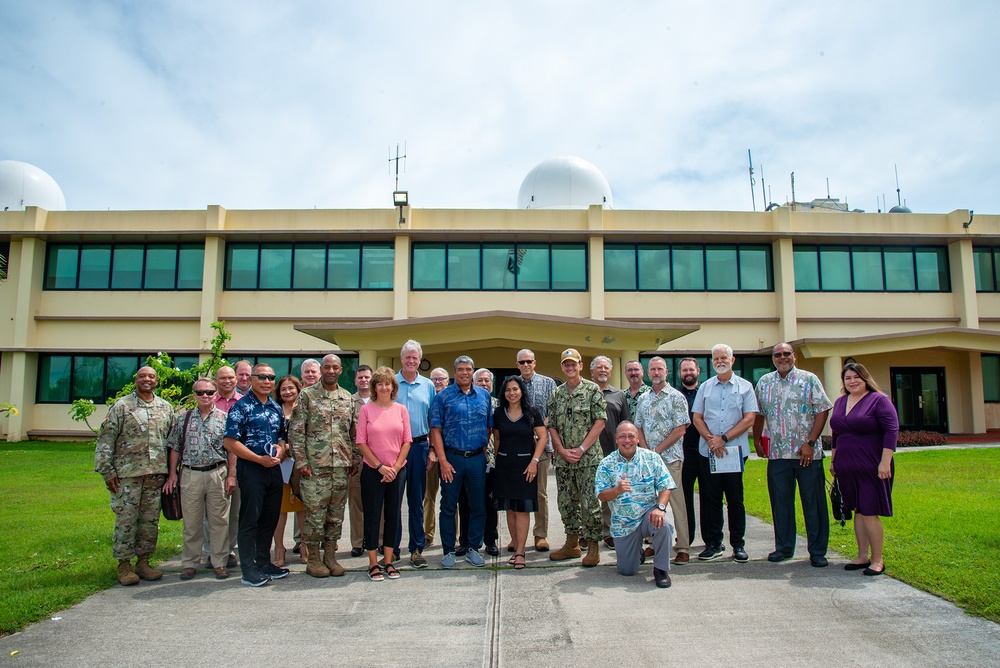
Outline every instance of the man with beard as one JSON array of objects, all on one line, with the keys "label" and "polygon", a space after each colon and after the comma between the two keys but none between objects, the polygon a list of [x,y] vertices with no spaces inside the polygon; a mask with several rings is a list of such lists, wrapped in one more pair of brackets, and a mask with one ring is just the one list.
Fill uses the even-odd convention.
[{"label": "man with beard", "polygon": [[[605,457],[616,450],[616,433],[618,426],[621,422],[632,420],[626,394],[623,390],[610,385],[610,378],[613,367],[611,359],[606,356],[600,355],[593,359],[590,366],[591,379],[600,387],[605,397],[607,418],[604,428],[600,435],[600,446]],[[602,501],[602,528],[605,544],[610,548],[614,548],[614,539],[610,532],[611,511],[608,503]]]},{"label": "man with beard", "polygon": [[[700,456],[698,451],[700,436],[693,422],[687,427],[683,440],[683,459],[681,487],[683,491],[686,509],[689,540],[693,541],[695,536],[696,522],[694,507],[694,487],[700,474]],[[681,383],[678,389],[687,401],[690,419],[693,406],[699,386],[700,367],[695,359],[690,356],[681,360],[679,367],[679,374]]]},{"label": "man with beard", "polygon": [[649,391],[649,386],[643,383],[643,377],[644,373],[642,363],[637,360],[629,360],[625,366],[625,374],[630,386],[626,392],[627,399],[631,415],[635,415],[639,401],[644,394]]},{"label": "man with beard", "polygon": [[[746,517],[743,496],[743,480],[742,463],[749,455],[748,429],[753,425],[758,409],[753,384],[733,373],[734,356],[731,347],[722,343],[712,347],[712,363],[717,375],[700,385],[693,408],[693,420],[701,437],[699,445],[700,463],[700,490],[702,534],[707,547],[697,557],[704,561],[716,559],[723,555],[723,494],[727,505],[730,541],[735,562],[747,563],[749,558],[745,550]],[[739,470],[728,472],[714,472],[713,462],[729,455],[732,449],[739,449]]]},{"label": "man with beard", "polygon": [[[350,519],[351,557],[357,557],[363,555],[363,507],[360,486],[360,466],[357,473],[349,477],[349,497],[348,504]],[[360,364],[355,373],[355,381],[356,391],[352,398],[361,405],[368,403],[370,399],[370,385],[373,372],[372,368],[366,364]]]}]

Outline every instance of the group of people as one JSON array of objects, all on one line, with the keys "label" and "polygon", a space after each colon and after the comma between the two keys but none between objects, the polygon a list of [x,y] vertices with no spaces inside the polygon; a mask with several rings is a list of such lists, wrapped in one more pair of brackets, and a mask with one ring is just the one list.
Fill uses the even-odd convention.
[{"label": "group of people", "polygon": [[451,376],[441,367],[421,376],[422,346],[411,339],[400,350],[400,369],[357,367],[354,394],[341,387],[342,360],[334,353],[302,364],[301,377],[277,378],[271,366],[243,361],[194,382],[195,409],[178,412],[155,394],[156,372],[145,366],[136,373],[135,391],[112,405],[98,437],[95,468],[104,478],[116,517],[113,550],[123,586],[163,577],[148,561],[156,543],[161,493],[180,487],[184,518],[181,580],[190,580],[205,562],[221,580],[240,561],[243,583],[254,587],[285,577],[284,512],[297,511],[298,547],[309,575],[322,578],[346,573],[337,557],[346,508],[351,507],[351,556],[368,555],[370,580],[399,579],[403,502],[407,503],[409,563],[414,569],[428,566],[423,553],[438,531],[443,549],[442,568],[453,568],[459,556],[476,568],[486,565],[482,552],[499,556],[498,511],[507,513],[509,566],[523,570],[533,514],[535,551],[549,552],[547,475],[555,467],[558,509],[565,529],[565,544],[548,555],[556,562],[580,558],[583,566],[599,565],[601,543],[615,550],[618,571],[629,576],[651,557],[656,587],[670,587],[670,565],[689,563],[696,524],[693,495],[698,482],[703,562],[723,557],[724,500],[733,560],[746,564],[743,471],[752,435],[756,454],[766,460],[776,548],[767,559],[778,563],[794,556],[796,485],[805,518],[811,565],[825,567],[829,528],[821,435],[832,409],[833,448],[830,455],[847,508],[854,510],[859,556],[844,567],[874,576],[885,572],[880,516],[891,516],[892,459],[898,430],[895,410],[863,366],[850,361],[843,370],[844,395],[832,404],[815,374],[796,368],[793,346],[781,342],[771,351],[775,370],[753,384],[733,372],[735,358],[729,345],[712,348],[713,377],[701,383],[698,361],[687,357],[679,364],[680,387],[670,386],[666,361],[658,356],[648,360],[648,386],[639,360],[625,364],[626,390],[611,386],[612,360],[602,355],[592,359],[588,381],[580,352],[569,347],[560,354],[561,384],[535,371],[535,353],[525,348],[515,355],[520,374],[503,379],[493,398],[493,375],[464,354],[455,360]]}]

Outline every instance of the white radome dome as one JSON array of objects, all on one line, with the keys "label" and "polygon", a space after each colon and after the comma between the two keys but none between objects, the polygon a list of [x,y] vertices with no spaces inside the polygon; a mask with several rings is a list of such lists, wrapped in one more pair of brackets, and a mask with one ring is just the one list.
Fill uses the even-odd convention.
[{"label": "white radome dome", "polygon": [[590,205],[598,204],[606,208],[612,208],[612,197],[610,185],[599,169],[590,162],[574,156],[562,156],[544,161],[533,168],[525,177],[520,187],[518,195],[518,209],[587,209]]},{"label": "white radome dome", "polygon": [[22,211],[29,206],[36,206],[51,211],[59,211],[66,210],[66,200],[60,187],[51,176],[39,168],[27,163],[11,160],[0,160],[0,210],[13,211]]}]

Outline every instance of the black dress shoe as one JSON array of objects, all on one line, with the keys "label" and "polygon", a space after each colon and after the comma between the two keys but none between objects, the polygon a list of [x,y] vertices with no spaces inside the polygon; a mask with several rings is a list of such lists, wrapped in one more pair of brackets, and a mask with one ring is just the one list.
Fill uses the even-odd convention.
[{"label": "black dress shoe", "polygon": [[828,566],[828,559],[824,556],[810,556],[810,564],[814,567],[820,568]]},{"label": "black dress shoe", "polygon": [[738,563],[748,563],[749,559],[748,555],[743,547],[734,548],[733,557],[734,561]]},{"label": "black dress shoe", "polygon": [[468,550],[467,547],[461,547],[455,550],[455,554],[457,557],[461,557],[466,555]]},{"label": "black dress shoe", "polygon": [[363,548],[352,548],[351,553],[350,553],[352,557],[356,557],[361,556],[364,552]]},{"label": "black dress shoe", "polygon": [[864,569],[862,573],[866,576],[876,576],[884,574],[885,570],[885,565],[884,562],[881,570],[875,570],[869,567]]},{"label": "black dress shoe", "polygon": [[871,562],[867,561],[859,564],[857,563],[849,563],[845,564],[844,569],[848,571],[853,571],[866,569],[870,566]]},{"label": "black dress shoe", "polygon": [[500,553],[498,546],[494,544],[490,544],[486,546],[486,551],[489,555],[494,556],[498,556]]},{"label": "black dress shoe", "polygon": [[791,559],[793,555],[777,550],[772,552],[768,556],[768,561],[774,563],[780,562]]},{"label": "black dress shoe", "polygon": [[653,572],[655,583],[658,588],[669,588],[672,583],[668,572],[654,567]]}]

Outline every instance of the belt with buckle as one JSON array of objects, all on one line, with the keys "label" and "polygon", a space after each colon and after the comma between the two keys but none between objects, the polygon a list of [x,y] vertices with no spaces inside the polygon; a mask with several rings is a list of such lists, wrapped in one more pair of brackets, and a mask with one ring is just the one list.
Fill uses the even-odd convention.
[{"label": "belt with buckle", "polygon": [[224,461],[205,466],[198,466],[182,465],[182,467],[191,470],[201,472],[205,472],[213,470],[225,464],[227,462]]},{"label": "belt with buckle", "polygon": [[456,455],[461,457],[468,458],[476,456],[484,452],[485,448],[481,448],[474,450],[458,450],[453,448],[445,447],[444,450],[448,453]]}]

